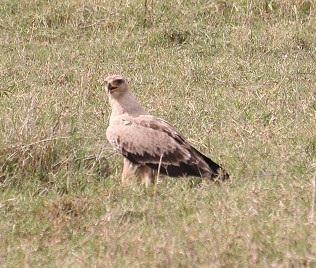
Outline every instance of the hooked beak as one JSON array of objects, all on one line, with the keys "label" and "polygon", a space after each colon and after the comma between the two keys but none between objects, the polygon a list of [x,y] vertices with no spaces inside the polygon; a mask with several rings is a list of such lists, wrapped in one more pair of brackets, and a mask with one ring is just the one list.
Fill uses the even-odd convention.
[{"label": "hooked beak", "polygon": [[110,84],[112,83],[108,83],[107,88],[108,88],[108,92],[111,92],[113,88],[114,87]]}]

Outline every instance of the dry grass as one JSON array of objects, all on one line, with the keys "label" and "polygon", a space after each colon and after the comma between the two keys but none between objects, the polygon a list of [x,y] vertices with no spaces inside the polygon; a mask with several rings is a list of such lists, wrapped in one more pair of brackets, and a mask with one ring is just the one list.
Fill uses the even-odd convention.
[{"label": "dry grass", "polygon": [[[316,31],[315,0],[280,1],[106,1],[18,1],[4,0],[0,6],[0,223],[0,267],[32,266],[77,267],[95,266],[110,267],[201,267],[316,267],[315,198],[316,142],[315,132],[316,111]],[[121,168],[121,157],[114,155],[106,141],[105,132],[109,116],[109,108],[103,86],[103,78],[109,74],[121,74],[127,77],[136,95],[148,111],[171,122],[202,151],[224,165],[232,176],[232,181],[219,185],[200,180],[166,179],[158,185],[157,191],[134,185],[122,187],[118,181]]]}]

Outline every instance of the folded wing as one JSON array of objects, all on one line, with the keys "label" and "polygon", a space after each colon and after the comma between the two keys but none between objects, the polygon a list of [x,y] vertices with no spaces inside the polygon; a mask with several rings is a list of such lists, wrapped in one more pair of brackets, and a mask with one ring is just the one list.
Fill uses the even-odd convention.
[{"label": "folded wing", "polygon": [[136,164],[145,165],[157,170],[160,168],[160,173],[173,177],[186,176],[190,176],[207,177],[211,179],[228,179],[228,174],[218,165],[191,146],[181,134],[172,126],[163,120],[149,115],[142,115],[137,117],[122,117],[118,119],[116,124],[109,126],[107,133],[108,138],[112,145],[125,157]]}]

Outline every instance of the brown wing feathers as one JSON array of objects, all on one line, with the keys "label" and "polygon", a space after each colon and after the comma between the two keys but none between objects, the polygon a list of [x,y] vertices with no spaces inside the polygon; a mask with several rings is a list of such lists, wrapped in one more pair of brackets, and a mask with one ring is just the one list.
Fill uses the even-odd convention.
[{"label": "brown wing feathers", "polygon": [[[207,177],[215,180],[220,174],[221,167],[191,146],[173,127],[163,120],[155,118],[147,118],[133,123],[134,129],[143,130],[142,128],[146,128],[146,130],[155,131],[155,135],[162,135],[161,141],[163,142],[172,144],[174,146],[166,146],[166,144],[152,144],[151,149],[148,145],[147,149],[145,144],[135,146],[132,142],[124,142],[120,144],[122,154],[131,161],[137,164],[146,165],[157,171],[160,165],[160,173],[163,174],[174,177],[183,176],[190,176]],[[227,175],[221,177],[221,179],[228,179]],[[118,143],[120,143],[120,139],[118,139]]]}]

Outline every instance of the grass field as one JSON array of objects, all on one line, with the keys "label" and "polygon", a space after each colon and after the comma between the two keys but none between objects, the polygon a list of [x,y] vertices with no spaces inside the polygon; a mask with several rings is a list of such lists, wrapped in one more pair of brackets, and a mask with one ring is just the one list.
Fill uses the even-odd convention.
[{"label": "grass field", "polygon": [[[52,1],[0,0],[0,267],[298,267],[316,267],[315,184],[316,160],[316,2],[311,0],[160,1],[150,0],[117,1],[86,0]],[[167,120],[178,128],[197,148],[227,169],[231,176],[230,182],[215,184],[206,180],[166,178],[158,184],[156,189],[133,184],[124,187],[120,183],[122,158],[114,153],[105,136],[110,110],[102,81],[108,74],[120,74],[126,77],[139,100],[149,112]]]}]

